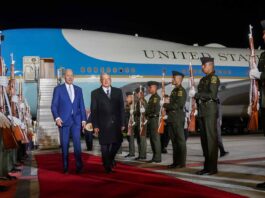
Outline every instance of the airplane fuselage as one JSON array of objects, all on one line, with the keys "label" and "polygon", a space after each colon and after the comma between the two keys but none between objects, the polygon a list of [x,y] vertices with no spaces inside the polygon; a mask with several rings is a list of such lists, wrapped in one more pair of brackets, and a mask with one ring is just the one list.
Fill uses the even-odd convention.
[{"label": "airplane fuselage", "polygon": [[[106,72],[111,74],[113,79],[113,85],[121,88],[125,91],[134,89],[141,84],[144,85],[149,80],[154,80],[161,81],[162,70],[166,70],[167,93],[170,94],[172,87],[170,86],[172,70],[177,70],[185,74],[184,87],[188,88],[188,80],[189,72],[188,67],[190,60],[192,64],[196,83],[202,75],[200,57],[210,56],[215,59],[215,70],[221,81],[226,87],[231,82],[235,82],[248,79],[249,49],[242,49],[219,47],[211,47],[191,46],[170,42],[146,38],[117,34],[101,32],[64,29],[14,29],[2,31],[6,39],[2,43],[2,54],[7,65],[10,65],[9,53],[14,53],[16,75],[23,75],[25,78],[25,64],[22,57],[31,57],[49,58],[53,59],[55,68],[54,79],[56,76],[56,70],[62,67],[72,69],[75,75],[75,83],[83,88],[85,103],[86,107],[90,107],[90,94],[92,90],[100,86],[98,77],[101,72]],[[33,116],[36,115],[37,87],[37,82],[25,82],[23,88],[24,94],[30,105]],[[256,50],[257,61],[261,52],[260,50]],[[248,92],[244,87],[243,91]]]}]

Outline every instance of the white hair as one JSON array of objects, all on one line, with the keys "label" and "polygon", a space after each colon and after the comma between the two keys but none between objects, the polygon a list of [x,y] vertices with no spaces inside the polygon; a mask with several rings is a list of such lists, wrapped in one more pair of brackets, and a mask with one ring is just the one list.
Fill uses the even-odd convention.
[{"label": "white hair", "polygon": [[73,75],[73,70],[71,69],[65,69],[64,74],[64,75],[69,71],[70,73],[71,71]]},{"label": "white hair", "polygon": [[110,77],[111,79],[111,75],[107,73],[103,72],[100,74],[100,81],[102,81],[104,75],[106,75]]}]

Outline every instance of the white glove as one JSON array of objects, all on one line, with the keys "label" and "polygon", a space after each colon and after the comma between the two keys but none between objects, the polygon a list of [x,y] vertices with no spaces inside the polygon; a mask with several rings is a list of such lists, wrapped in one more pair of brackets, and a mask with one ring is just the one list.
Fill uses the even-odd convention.
[{"label": "white glove", "polygon": [[163,118],[163,120],[167,120],[168,116],[169,115],[164,115]]},{"label": "white glove", "polygon": [[197,116],[198,114],[198,110],[196,109],[194,113],[194,116]]},{"label": "white glove", "polygon": [[130,112],[130,114],[133,114],[134,112],[135,111],[131,109]]},{"label": "white glove", "polygon": [[8,118],[13,122],[14,126],[21,126],[22,123],[21,120],[13,116],[11,118],[11,115],[8,115]]},{"label": "white glove", "polygon": [[143,113],[145,112],[145,108],[141,107],[143,108],[140,108],[140,112]]},{"label": "white glove", "polygon": [[21,103],[20,106],[21,109],[24,109],[25,108],[25,104],[23,103]]},{"label": "white glove", "polygon": [[12,102],[17,103],[18,103],[18,96],[17,95],[13,95],[12,98]]},{"label": "white glove", "polygon": [[160,106],[163,106],[164,102],[163,100],[160,100]]},{"label": "white glove", "polygon": [[255,69],[251,69],[249,73],[250,80],[251,79],[260,79],[261,73],[262,72],[259,72],[257,68]]},{"label": "white glove", "polygon": [[[247,111],[248,115],[251,116],[252,112],[252,105],[249,105]],[[258,102],[257,105],[257,111],[259,111],[260,106]]]},{"label": "white glove", "polygon": [[189,91],[189,97],[191,97],[191,98],[195,96],[196,92],[192,87]]},{"label": "white glove", "polygon": [[252,110],[251,104],[250,106],[249,104],[247,111],[248,115],[251,116]]},{"label": "white glove", "polygon": [[22,128],[20,129],[26,129],[26,127],[24,123],[21,123],[20,127]]},{"label": "white glove", "polygon": [[222,126],[222,119],[219,119],[219,125]]}]

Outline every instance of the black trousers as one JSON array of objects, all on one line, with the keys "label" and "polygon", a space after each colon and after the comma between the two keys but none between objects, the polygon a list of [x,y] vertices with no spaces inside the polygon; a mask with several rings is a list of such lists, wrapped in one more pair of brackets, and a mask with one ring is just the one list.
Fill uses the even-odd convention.
[{"label": "black trousers", "polygon": [[168,131],[168,125],[165,125],[164,132],[160,137],[161,139],[161,150],[165,149],[168,145],[170,140],[169,134]]},{"label": "black trousers", "polygon": [[85,131],[84,135],[86,144],[87,150],[92,150],[93,146],[93,133],[91,132]]},{"label": "black trousers", "polygon": [[204,157],[205,157],[204,165],[204,169],[211,172],[213,171],[217,171],[218,151],[218,146],[217,129],[216,124],[217,126],[217,118],[215,114],[213,114],[213,115],[205,117],[200,117],[199,120],[201,143],[202,148]]},{"label": "black trousers", "polygon": [[118,143],[106,144],[102,144],[101,147],[102,157],[103,165],[105,168],[106,169],[110,169],[117,153],[121,145],[121,142],[116,142]]}]

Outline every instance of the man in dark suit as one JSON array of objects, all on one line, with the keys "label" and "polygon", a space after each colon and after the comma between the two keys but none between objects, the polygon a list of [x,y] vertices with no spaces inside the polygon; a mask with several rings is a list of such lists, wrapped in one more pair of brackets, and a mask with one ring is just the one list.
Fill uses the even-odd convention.
[{"label": "man in dark suit", "polygon": [[123,95],[121,89],[117,88],[111,86],[111,75],[104,73],[100,77],[101,87],[92,91],[91,96],[91,116],[95,134],[99,136],[99,142],[101,146],[102,158],[103,163],[106,173],[110,173],[113,172],[112,169],[115,165],[115,156],[121,145],[123,139],[122,132],[125,129],[124,124],[124,108]]},{"label": "man in dark suit", "polygon": [[86,123],[86,115],[84,103],[83,98],[82,89],[72,83],[74,79],[72,70],[68,69],[65,72],[65,83],[54,88],[53,96],[52,100],[51,109],[56,124],[59,128],[61,145],[63,158],[63,163],[64,173],[67,174],[68,172],[68,163],[69,143],[70,135],[73,140],[74,149],[74,153],[76,161],[76,173],[81,173],[83,166],[81,156],[81,152],[80,135],[81,127],[84,127]]}]

